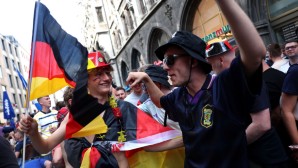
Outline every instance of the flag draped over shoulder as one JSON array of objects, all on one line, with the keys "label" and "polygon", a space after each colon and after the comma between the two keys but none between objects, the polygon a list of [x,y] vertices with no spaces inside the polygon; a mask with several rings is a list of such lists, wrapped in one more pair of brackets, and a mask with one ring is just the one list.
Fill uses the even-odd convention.
[{"label": "flag draped over shoulder", "polygon": [[69,115],[68,122],[66,126],[66,133],[65,138],[80,137],[104,133],[107,131],[107,126],[104,121],[100,114],[108,108],[108,104],[102,105],[98,103],[97,99],[88,94],[87,87],[88,74],[87,73],[79,73],[80,80],[78,80],[77,85],[73,93],[73,97]]},{"label": "flag draped over shoulder", "polygon": [[[36,98],[51,94],[59,90],[68,85],[75,87],[78,77],[78,72],[83,71],[87,66],[87,55],[88,53],[86,48],[80,44],[76,38],[66,33],[52,16],[46,6],[39,2],[36,2],[35,5],[34,20],[37,19],[33,26],[33,32],[32,45],[35,45],[34,55],[33,62],[31,59],[30,71],[32,71],[32,78],[30,96],[30,100],[36,99]],[[33,55],[31,52],[31,56]]]},{"label": "flag draped over shoulder", "polygon": [[119,122],[117,122],[112,112],[110,112],[111,108],[109,108],[104,116],[105,123],[107,124],[109,128],[105,136],[105,141],[109,141],[112,145],[112,151],[127,151],[140,148],[159,143],[181,136],[181,131],[175,130],[169,127],[165,127],[159,123],[150,116],[135,106],[127,102],[123,101],[118,101],[117,103],[120,110],[122,114],[121,124],[123,124],[123,129],[125,136],[126,142],[118,142],[119,134],[120,130],[119,129]]}]

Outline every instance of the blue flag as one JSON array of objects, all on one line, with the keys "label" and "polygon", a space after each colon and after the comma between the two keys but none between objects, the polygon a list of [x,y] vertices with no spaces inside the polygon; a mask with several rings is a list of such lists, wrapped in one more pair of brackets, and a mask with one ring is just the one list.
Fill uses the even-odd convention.
[{"label": "blue flag", "polygon": [[9,120],[15,117],[15,114],[12,106],[7,93],[5,90],[3,93],[3,108],[4,118],[8,120]]},{"label": "blue flag", "polygon": [[[27,89],[28,84],[27,83],[20,71],[18,70],[14,64],[13,63],[14,68],[18,75],[21,81],[24,88],[25,89]],[[36,107],[38,111],[39,109],[39,112],[42,108],[40,104],[35,100],[34,102],[33,100],[33,103]]]},{"label": "blue flag", "polygon": [[28,84],[27,83],[23,76],[20,72],[16,67],[17,66],[13,65],[15,70],[16,70],[17,73],[21,81],[24,88],[25,89],[27,89]]}]

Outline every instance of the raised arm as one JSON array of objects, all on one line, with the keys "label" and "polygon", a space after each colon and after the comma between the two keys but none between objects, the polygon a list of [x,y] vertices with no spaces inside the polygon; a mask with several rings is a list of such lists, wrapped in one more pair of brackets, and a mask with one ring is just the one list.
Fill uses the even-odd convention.
[{"label": "raised arm", "polygon": [[38,129],[38,125],[36,121],[32,118],[29,116],[23,116],[20,122],[20,126],[19,129],[28,135],[35,149],[40,153],[47,153],[53,149],[56,146],[63,141],[65,135],[66,125],[66,124],[68,120],[68,114],[63,121],[58,129],[47,139],[43,139],[41,135],[39,134]]},{"label": "raised arm", "polygon": [[131,85],[132,88],[135,84],[136,84],[142,81],[145,85],[148,93],[150,97],[153,102],[157,107],[161,108],[160,102],[160,98],[164,95],[145,72],[130,72],[128,77],[126,81],[127,81],[127,83]]},{"label": "raised arm", "polygon": [[262,62],[262,57],[264,57],[266,53],[266,49],[263,42],[254,26],[250,19],[235,1],[236,0],[216,0],[218,4],[226,18],[228,22],[231,27],[233,34],[237,42],[238,46],[240,50],[241,58],[245,68],[245,73],[249,76],[255,72]]}]

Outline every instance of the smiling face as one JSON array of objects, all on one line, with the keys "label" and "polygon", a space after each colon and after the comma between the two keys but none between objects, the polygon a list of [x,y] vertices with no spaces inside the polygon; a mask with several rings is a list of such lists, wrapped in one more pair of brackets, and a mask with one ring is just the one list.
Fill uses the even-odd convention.
[{"label": "smiling face", "polygon": [[[188,80],[190,72],[190,63],[191,57],[182,49],[177,47],[171,46],[173,47],[169,47],[165,53],[164,60],[163,68],[168,72],[169,77],[172,82],[172,85],[177,87],[185,85]],[[166,59],[171,60],[170,63],[170,65],[166,63]],[[170,57],[174,57],[175,58],[170,58]]]},{"label": "smiling face", "polygon": [[112,78],[111,73],[112,69],[110,66],[106,66],[108,67],[96,68],[92,69],[88,71],[88,88],[92,96],[99,96],[103,97],[108,95],[109,94],[112,82]]},{"label": "smiling face", "polygon": [[290,43],[286,43],[285,47],[285,51],[288,57],[292,57],[293,56],[298,55],[298,42],[288,42]]}]

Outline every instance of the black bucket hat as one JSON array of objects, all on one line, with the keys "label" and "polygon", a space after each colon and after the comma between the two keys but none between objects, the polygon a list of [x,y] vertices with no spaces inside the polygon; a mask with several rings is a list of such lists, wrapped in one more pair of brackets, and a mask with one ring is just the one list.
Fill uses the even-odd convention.
[{"label": "black bucket hat", "polygon": [[170,88],[171,85],[170,84],[168,81],[168,75],[166,71],[160,66],[154,65],[150,65],[145,71],[151,79],[152,81],[157,82],[169,88]]},{"label": "black bucket hat", "polygon": [[202,39],[195,35],[189,32],[185,31],[178,31],[173,34],[173,35],[171,39],[165,44],[156,49],[155,53],[157,57],[161,60],[163,60],[165,52],[169,47],[174,45],[178,46],[187,52],[190,56],[194,58],[200,62],[204,71],[208,73],[210,72],[212,68],[210,64],[207,62],[205,53],[206,45],[206,44]]}]

